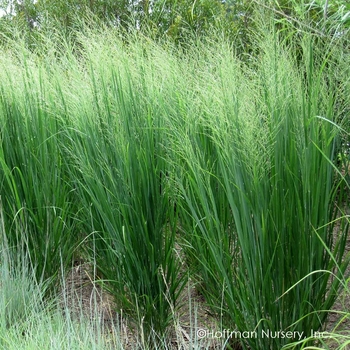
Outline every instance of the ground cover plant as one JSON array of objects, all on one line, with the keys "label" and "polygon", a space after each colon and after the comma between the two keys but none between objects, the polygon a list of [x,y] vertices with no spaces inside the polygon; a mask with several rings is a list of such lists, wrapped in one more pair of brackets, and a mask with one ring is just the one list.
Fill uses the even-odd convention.
[{"label": "ground cover plant", "polygon": [[[0,54],[0,189],[2,209],[2,245],[27,258],[25,268],[35,286],[47,285],[45,298],[54,297],[62,276],[76,259],[85,259],[94,265],[97,282],[113,295],[117,312],[125,313],[141,335],[143,347],[169,347],[169,334],[182,308],[181,294],[189,278],[203,296],[220,328],[235,331],[236,339],[221,339],[223,347],[236,346],[246,349],[279,349],[303,338],[300,347],[318,343],[311,331],[321,331],[340,291],[345,287],[349,257],[346,248],[349,219],[347,166],[343,135],[348,136],[349,76],[349,55],[342,53],[347,37],[339,37],[326,44],[306,31],[292,42],[266,25],[251,38],[256,48],[249,60],[241,60],[229,41],[215,34],[202,38],[192,38],[186,49],[168,41],[155,41],[137,32],[125,34],[103,27],[76,32],[74,45],[53,32],[41,49],[32,51],[20,43]],[[13,329],[4,321],[1,329]],[[289,331],[293,336],[275,336]],[[14,264],[14,268],[23,268],[23,263]],[[251,336],[240,338],[242,332]]]}]

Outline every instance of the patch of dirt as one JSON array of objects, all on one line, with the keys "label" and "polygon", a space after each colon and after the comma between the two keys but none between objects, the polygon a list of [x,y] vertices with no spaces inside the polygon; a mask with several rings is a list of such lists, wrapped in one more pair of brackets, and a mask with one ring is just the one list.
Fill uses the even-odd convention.
[{"label": "patch of dirt", "polygon": [[[122,343],[123,349],[133,349],[140,348],[141,336],[134,332],[122,314],[115,311],[115,305],[113,301],[113,297],[107,292],[103,290],[99,284],[95,282],[93,265],[81,262],[76,264],[67,276],[62,296],[61,305],[63,310],[69,310],[73,319],[79,320],[83,317],[93,322],[97,320],[108,337],[118,337],[118,343]],[[210,311],[205,305],[205,299],[199,294],[190,280],[182,292],[179,303],[183,306],[175,317],[173,329],[170,332],[170,343],[172,348],[177,349],[192,349],[198,338],[197,345],[201,344],[199,347],[209,349],[221,349],[220,342],[207,339],[200,339],[200,331],[204,332],[208,332],[216,328],[215,319],[210,315]],[[116,330],[117,334],[112,333]]]}]

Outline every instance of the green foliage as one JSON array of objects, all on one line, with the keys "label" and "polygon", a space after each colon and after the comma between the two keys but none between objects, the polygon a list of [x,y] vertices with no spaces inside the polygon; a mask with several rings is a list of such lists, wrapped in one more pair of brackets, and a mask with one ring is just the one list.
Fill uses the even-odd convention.
[{"label": "green foliage", "polygon": [[[112,28],[118,28],[130,31],[137,29],[155,38],[165,37],[175,42],[185,43],[186,39],[194,35],[203,35],[214,29],[223,32],[226,36],[238,41],[243,49],[248,43],[248,32],[252,23],[250,19],[251,12],[249,2],[243,1],[227,4],[218,0],[212,1],[204,0],[194,1],[190,0],[132,1],[114,1],[106,0],[102,1],[80,0],[58,1],[46,0],[12,1],[7,15],[0,19],[0,27],[3,27],[8,37],[13,38],[15,30],[19,30],[26,38],[28,44],[33,47],[40,46],[40,38],[43,33],[49,33],[52,28],[59,29],[66,39],[75,40],[75,29],[82,29],[82,24],[91,25],[98,23],[106,25]],[[7,8],[5,3],[2,8]]]},{"label": "green foliage", "polygon": [[245,54],[255,50],[251,40],[251,34],[257,31],[259,27],[255,21],[256,15],[262,16],[264,24],[272,19],[275,25],[285,37],[297,36],[301,33],[310,31],[319,37],[328,41],[343,35],[344,31],[349,28],[350,20],[350,5],[346,0],[326,1],[266,1],[256,0],[252,1],[186,0],[137,1],[83,0],[55,1],[49,0],[27,1],[3,1],[0,6],[6,13],[0,20],[0,26],[3,34],[1,39],[6,43],[8,38],[14,38],[18,30],[25,37],[29,46],[33,49],[39,46],[43,33],[50,35],[50,30],[58,28],[67,40],[75,41],[75,31],[82,28],[84,23],[91,26],[97,23],[129,32],[136,29],[154,38],[165,38],[184,45],[192,36],[203,36],[213,31],[217,31],[234,42],[236,51]]},{"label": "green foliage", "polygon": [[[43,71],[32,69],[24,63],[20,68],[13,65],[6,66],[3,61],[2,66],[2,83],[0,87],[0,109],[1,113],[0,144],[0,192],[3,205],[5,227],[9,245],[21,247],[22,241],[26,243],[30,260],[37,273],[38,280],[42,281],[49,277],[54,279],[62,266],[69,266],[76,244],[74,214],[74,207],[72,201],[72,189],[69,183],[63,155],[60,148],[60,134],[64,123],[48,108],[54,105],[53,97],[46,88],[47,82]],[[15,71],[20,74],[14,76]]]},{"label": "green foliage", "polygon": [[[308,337],[311,330],[321,329],[340,289],[348,261],[344,255],[349,222],[340,211],[345,200],[343,168],[337,168],[342,134],[348,135],[346,120],[349,103],[348,54],[346,34],[327,44],[310,30],[290,38],[275,30],[273,21],[250,38],[256,47],[242,60],[231,43],[220,34],[194,39],[181,47],[166,39],[157,43],[137,30],[128,34],[101,27],[74,33],[74,42],[62,38],[59,30],[41,36],[37,47],[28,51],[18,43],[0,56],[0,119],[0,187],[6,239],[12,247],[24,247],[39,280],[56,276],[61,266],[66,270],[78,245],[81,254],[95,264],[100,277],[99,282],[114,295],[117,307],[138,325],[144,336],[143,345],[151,343],[152,338],[165,336],[179,308],[180,294],[188,275],[195,280],[222,327],[244,331],[280,330],[303,331]],[[294,339],[257,337],[242,341],[242,347],[256,349],[275,349],[291,343]],[[184,258],[188,266],[181,264],[179,257]]]},{"label": "green foliage", "polygon": [[[36,282],[28,261],[28,257],[25,250],[15,250],[9,247],[3,219],[2,207],[0,207],[0,296],[0,307],[1,311],[0,324],[0,334],[6,331],[12,327],[20,327],[27,317],[41,311],[41,303],[43,299],[45,288],[44,284],[38,286]],[[2,343],[2,337],[0,336],[0,346]]]},{"label": "green foliage", "polygon": [[[34,272],[31,268],[25,249],[21,250],[10,248],[5,239],[5,235],[3,218],[0,217],[0,294],[0,348],[10,350],[14,349],[29,350],[37,348],[54,349],[117,349],[121,348],[118,331],[115,327],[110,328],[111,336],[107,338],[101,325],[97,322],[99,315],[95,311],[96,321],[89,323],[81,313],[79,323],[70,316],[69,306],[57,297],[50,299],[45,298],[46,283],[38,283]],[[27,243],[23,242],[23,249]]]},{"label": "green foliage", "polygon": [[[287,48],[275,42],[263,41],[257,67],[254,71],[244,68],[227,56],[217,64],[213,77],[203,90],[209,92],[210,113],[206,114],[206,103],[202,102],[201,109],[185,115],[179,125],[184,126],[177,149],[183,164],[182,176],[179,180],[184,200],[180,216],[190,262],[196,261],[195,270],[199,277],[202,292],[217,314],[224,329],[243,331],[256,331],[258,336],[244,340],[243,347],[254,349],[277,349],[288,343],[288,339],[261,337],[262,332],[268,330],[287,330],[310,335],[312,331],[321,328],[335,299],[349,259],[343,259],[348,227],[347,220],[336,218],[342,213],[335,209],[335,203],[343,203],[345,193],[338,189],[341,181],[334,178],[334,162],[336,158],[339,129],[333,125],[337,120],[333,107],[333,91],[328,91],[329,69],[326,74],[322,68],[330,58],[326,56],[319,56],[320,61],[313,59],[313,45],[304,46],[306,61],[301,74],[296,72],[297,63]],[[340,222],[340,237],[334,237],[335,222]],[[214,93],[221,106],[210,99]],[[197,66],[197,81],[201,81]],[[306,83],[303,77],[304,73],[308,78]]]},{"label": "green foliage", "polygon": [[[176,220],[170,183],[171,171],[168,164],[167,127],[163,115],[161,101],[162,97],[157,86],[152,83],[154,68],[149,72],[148,67],[152,62],[151,58],[147,59],[147,52],[139,51],[139,46],[129,47],[130,57],[127,58],[124,48],[117,49],[122,42],[118,41],[118,46],[103,46],[97,55],[94,47],[88,47],[86,55],[90,55],[88,79],[81,82],[86,87],[81,102],[82,108],[77,112],[72,130],[67,130],[67,150],[74,161],[71,165],[71,178],[76,178],[79,199],[84,207],[85,232],[92,232],[88,239],[91,243],[89,253],[93,256],[105,285],[114,296],[118,307],[126,312],[142,326],[147,342],[153,331],[159,334],[165,333],[171,321],[185,279],[178,274],[180,265],[175,253]],[[116,38],[105,36],[105,41],[111,44]],[[101,68],[100,64],[102,59],[105,63]],[[109,57],[119,57],[116,61]]]}]

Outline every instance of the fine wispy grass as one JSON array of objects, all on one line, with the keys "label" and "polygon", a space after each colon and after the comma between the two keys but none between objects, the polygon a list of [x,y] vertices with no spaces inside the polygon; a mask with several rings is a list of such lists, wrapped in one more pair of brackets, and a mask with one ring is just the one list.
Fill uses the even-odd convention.
[{"label": "fine wispy grass", "polygon": [[47,349],[121,349],[119,334],[119,329],[116,324],[107,331],[98,321],[98,312],[95,313],[96,321],[91,321],[85,317],[82,310],[79,318],[73,318],[70,305],[59,297],[59,289],[55,293],[50,293],[51,297],[47,298],[47,283],[37,282],[37,277],[29,258],[30,249],[26,249],[27,242],[23,241],[22,250],[9,246],[5,234],[5,228],[1,210],[0,222],[0,316],[0,348],[8,350],[16,349],[27,350],[40,348]]},{"label": "fine wispy grass", "polygon": [[44,282],[53,290],[62,270],[66,271],[74,258],[89,260],[94,263],[101,284],[114,296],[116,308],[131,318],[142,336],[141,345],[167,346],[166,338],[184,301],[180,296],[189,275],[217,319],[219,327],[258,335],[245,338],[226,340],[231,346],[237,340],[244,349],[276,349],[297,341],[296,337],[262,336],[263,332],[303,332],[305,346],[312,342],[311,332],[323,329],[327,316],[344,284],[348,259],[345,250],[349,222],[346,210],[348,204],[346,155],[343,151],[343,136],[349,133],[346,113],[349,103],[348,56],[339,54],[339,42],[321,44],[306,33],[297,44],[298,56],[294,55],[295,46],[282,41],[274,31],[256,34],[256,54],[244,63],[236,57],[232,45],[217,37],[194,41],[184,50],[165,42],[156,43],[138,34],[130,34],[126,40],[110,30],[87,31],[77,35],[75,47],[55,38],[37,52],[29,52],[21,45],[0,56],[0,188],[6,244],[19,252],[27,251],[27,271],[34,271],[37,285]]}]

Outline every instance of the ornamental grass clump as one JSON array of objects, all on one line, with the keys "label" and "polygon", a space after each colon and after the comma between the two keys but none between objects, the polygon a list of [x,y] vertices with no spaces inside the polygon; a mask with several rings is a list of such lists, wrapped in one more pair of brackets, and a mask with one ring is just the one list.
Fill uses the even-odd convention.
[{"label": "ornamental grass clump", "polygon": [[55,111],[55,103],[47,72],[44,68],[37,67],[28,53],[20,51],[16,53],[21,63],[16,64],[2,57],[1,65],[0,102],[0,193],[3,209],[3,218],[9,246],[21,249],[24,242],[32,267],[36,272],[38,281],[43,281],[49,278],[55,280],[62,264],[69,267],[76,244],[76,238],[74,214],[74,202],[65,161],[61,146],[61,138],[62,130],[66,127]]},{"label": "ornamental grass clump", "polygon": [[[344,194],[334,173],[339,130],[334,112],[335,93],[328,88],[329,69],[327,73],[322,69],[327,63],[330,69],[338,69],[329,59],[336,51],[328,51],[325,55],[312,48],[315,44],[310,38],[309,45],[303,44],[305,61],[300,72],[288,46],[281,44],[276,40],[261,41],[259,61],[253,71],[226,56],[223,65],[217,55],[215,80],[206,79],[206,91],[221,97],[221,106],[214,103],[210,113],[188,115],[184,122],[193,126],[191,134],[181,133],[182,141],[177,144],[178,153],[183,162],[183,176],[179,180],[183,198],[180,218],[189,256],[197,260],[197,273],[202,292],[219,319],[221,328],[247,332],[256,336],[225,340],[229,343],[239,342],[246,349],[276,349],[322,328],[338,294],[348,261],[344,256],[349,222],[340,218]],[[202,133],[203,124],[207,131]]]},{"label": "ornamental grass clump", "polygon": [[155,337],[161,339],[171,324],[178,298],[185,279],[179,275],[180,266],[175,249],[176,219],[174,209],[171,184],[171,170],[168,163],[166,120],[163,116],[162,96],[152,81],[153,69],[149,75],[147,69],[148,59],[141,57],[136,45],[130,48],[129,55],[116,47],[112,49],[106,46],[98,54],[102,56],[105,63],[102,68],[96,52],[91,53],[86,92],[91,98],[90,102],[80,114],[74,129],[68,132],[71,156],[75,161],[71,176],[78,179],[79,197],[85,208],[86,222],[85,229],[91,233],[88,238],[90,253],[94,258],[103,284],[115,298],[117,308],[122,309],[137,325],[143,336],[145,344]]},{"label": "ornamental grass clump", "polygon": [[311,342],[311,331],[321,330],[341,288],[348,260],[345,255],[348,223],[342,210],[346,197],[344,169],[339,169],[340,130],[344,134],[344,112],[349,102],[345,64],[337,55],[338,42],[325,45],[305,34],[297,39],[298,57],[294,57],[295,47],[272,32],[257,33],[255,54],[243,62],[235,56],[232,45],[217,37],[193,40],[185,50],[164,42],[156,43],[136,33],[123,37],[108,29],[87,30],[84,34],[77,34],[75,46],[47,43],[47,54],[17,50],[19,63],[0,55],[0,120],[0,189],[6,238],[11,247],[24,248],[39,282],[56,276],[70,266],[74,257],[90,261],[97,273],[99,283],[113,295],[117,311],[121,310],[138,329],[142,346],[166,346],[168,333],[180,308],[187,276],[204,296],[218,322],[221,331],[229,329],[251,337],[222,340],[224,346],[239,342],[244,349],[277,349],[295,342],[298,335]]}]

